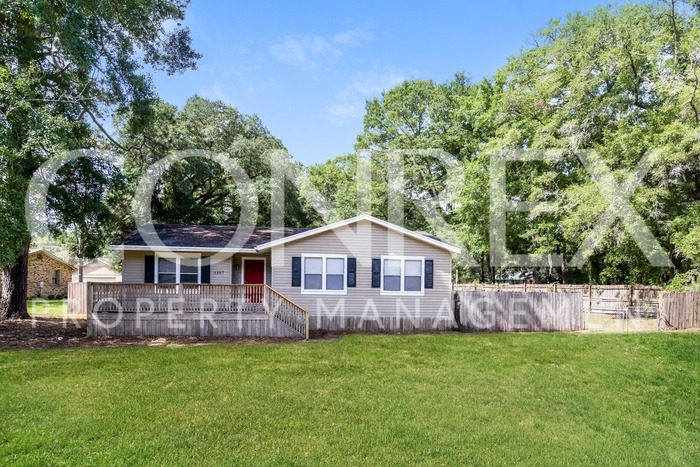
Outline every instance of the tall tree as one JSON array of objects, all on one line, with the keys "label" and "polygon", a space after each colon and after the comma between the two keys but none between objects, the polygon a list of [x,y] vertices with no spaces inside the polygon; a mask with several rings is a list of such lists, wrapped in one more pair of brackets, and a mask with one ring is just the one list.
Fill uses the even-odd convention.
[{"label": "tall tree", "polygon": [[124,182],[117,167],[102,159],[92,156],[87,156],[70,162],[60,169],[54,182],[49,188],[48,193],[47,206],[49,213],[47,221],[51,233],[60,240],[78,260],[78,282],[83,282],[83,265],[85,259],[93,259],[101,255],[112,232],[112,214],[107,202],[107,196],[110,190],[116,190]]},{"label": "tall tree", "polygon": [[[124,169],[128,182],[120,196],[112,196],[115,211],[120,213],[122,231],[134,229],[134,221],[129,216],[130,205],[123,201],[132,199],[139,180],[149,166],[173,151],[201,149],[226,156],[237,162],[251,182],[258,199],[258,212],[257,225],[269,225],[271,221],[271,201],[272,151],[285,150],[281,141],[272,135],[257,116],[244,114],[225,103],[192,96],[179,111],[175,106],[162,102],[154,106],[155,117],[145,129],[134,132],[128,125],[128,120],[118,119],[117,126],[121,146],[131,148]],[[241,199],[236,181],[217,162],[203,158],[190,157],[176,163],[158,180],[151,208],[154,221],[162,223],[237,224],[240,219],[242,204],[248,202]],[[290,180],[285,185],[285,226],[308,226],[314,218]],[[300,170],[299,164],[292,164],[292,171]]]},{"label": "tall tree", "polygon": [[[396,177],[391,171],[400,169],[395,165],[399,163],[404,185],[401,189],[406,201],[402,217],[407,227],[417,229],[431,229],[418,206],[420,202],[437,198],[447,185],[448,168],[433,151],[443,151],[460,160],[470,151],[472,133],[463,129],[465,121],[454,118],[461,98],[470,92],[471,86],[468,79],[462,74],[457,74],[455,79],[443,84],[421,80],[407,81],[383,93],[381,97],[367,101],[363,132],[358,136],[355,148],[357,152],[365,155],[369,160],[372,176],[372,209],[375,215],[385,218],[389,216],[387,201],[390,190],[395,190],[389,182]],[[445,216],[451,215],[449,206],[442,205]],[[393,158],[400,154],[400,161]]]},{"label": "tall tree", "polygon": [[146,67],[173,73],[194,67],[198,55],[190,47],[189,31],[181,26],[187,2],[178,0],[73,0],[62,2],[38,2],[31,0],[0,0],[0,130],[2,134],[2,167],[6,168],[0,205],[0,231],[6,232],[2,245],[8,250],[1,257],[3,286],[0,301],[0,317],[27,317],[26,300],[26,284],[29,237],[21,206],[30,176],[44,160],[62,149],[71,149],[72,133],[84,131],[85,124],[89,123],[99,129],[113,143],[117,143],[103,127],[102,116],[113,109],[132,108],[129,125],[136,129],[147,123],[152,114],[150,107],[155,95]]}]

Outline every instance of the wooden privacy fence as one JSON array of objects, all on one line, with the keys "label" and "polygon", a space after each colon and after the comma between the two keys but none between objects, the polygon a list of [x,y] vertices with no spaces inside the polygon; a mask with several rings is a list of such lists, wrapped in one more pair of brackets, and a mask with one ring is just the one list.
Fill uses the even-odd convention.
[{"label": "wooden privacy fence", "polygon": [[460,329],[472,331],[575,331],[584,329],[584,314],[580,293],[514,292],[470,291],[461,291],[456,293],[458,305],[456,316],[459,320]]},{"label": "wooden privacy fence", "polygon": [[659,298],[663,288],[654,286],[641,286],[615,285],[611,286],[568,284],[456,284],[454,290],[459,291],[519,292],[579,293],[581,297],[583,310],[588,313],[655,318],[659,317],[660,303]]},{"label": "wooden privacy fence", "polygon": [[88,311],[89,298],[88,293],[88,283],[82,282],[84,283],[68,283],[67,295],[68,299],[68,313],[71,314],[86,316]]},{"label": "wooden privacy fence", "polygon": [[661,315],[659,321],[660,329],[681,329],[700,328],[700,292],[680,292],[678,293],[664,293],[661,297]]}]

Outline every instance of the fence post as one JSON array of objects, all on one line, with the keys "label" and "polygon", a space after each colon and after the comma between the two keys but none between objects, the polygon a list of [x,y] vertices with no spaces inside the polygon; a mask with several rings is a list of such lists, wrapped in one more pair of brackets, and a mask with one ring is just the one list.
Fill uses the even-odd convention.
[{"label": "fence post", "polygon": [[308,340],[309,338],[309,309],[310,308],[306,307],[305,312],[305,339]]},{"label": "fence post", "polygon": [[634,305],[634,285],[630,285],[629,288],[629,306],[631,309]]},{"label": "fence post", "polygon": [[87,291],[87,314],[91,314],[93,310],[93,284],[91,283],[86,283],[88,284]]},{"label": "fence post", "polygon": [[270,306],[270,296],[268,288],[270,287],[265,284],[263,287],[263,307],[266,313],[270,314],[271,307]]}]

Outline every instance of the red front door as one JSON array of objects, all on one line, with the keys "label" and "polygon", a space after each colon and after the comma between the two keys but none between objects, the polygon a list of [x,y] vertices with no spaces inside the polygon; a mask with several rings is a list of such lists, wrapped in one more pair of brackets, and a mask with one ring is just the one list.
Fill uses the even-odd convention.
[{"label": "red front door", "polygon": [[[244,264],[243,283],[246,285],[260,285],[264,284],[265,274],[265,261],[261,259],[245,259]],[[263,287],[246,287],[246,301],[254,303],[262,303],[263,295]]]}]

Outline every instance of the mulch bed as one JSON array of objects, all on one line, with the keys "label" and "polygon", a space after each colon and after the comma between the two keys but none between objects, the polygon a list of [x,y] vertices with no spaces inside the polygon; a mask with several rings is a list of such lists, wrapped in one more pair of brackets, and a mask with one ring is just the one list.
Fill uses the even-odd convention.
[{"label": "mulch bed", "polygon": [[86,328],[86,320],[69,317],[65,318],[53,318],[43,317],[24,320],[10,320],[0,321],[0,351],[35,349],[73,348],[96,347],[139,346],[176,346],[187,345],[232,344],[238,345],[253,344],[273,344],[287,342],[299,342],[292,339],[268,338],[193,337],[181,336],[155,337],[115,337],[109,336],[87,337]]}]

